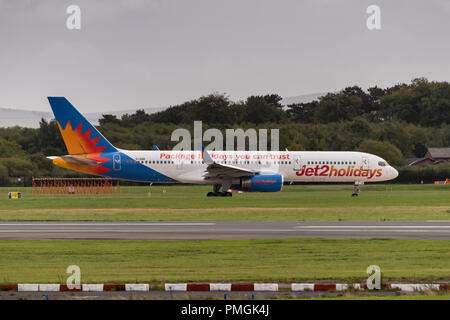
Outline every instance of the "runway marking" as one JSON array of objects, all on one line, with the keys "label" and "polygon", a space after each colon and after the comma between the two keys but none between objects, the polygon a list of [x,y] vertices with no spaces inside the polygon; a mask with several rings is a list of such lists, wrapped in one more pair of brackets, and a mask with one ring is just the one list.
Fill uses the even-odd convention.
[{"label": "runway marking", "polygon": [[77,223],[63,223],[56,222],[52,223],[0,223],[0,227],[3,226],[206,226],[217,225],[213,222],[197,223],[180,223],[176,222],[172,223],[156,223],[134,222],[112,223],[91,222]]},{"label": "runway marking", "polygon": [[[85,229],[81,230],[75,229],[37,229],[35,230],[0,230],[0,233],[63,233],[93,233],[91,232],[100,233],[162,233],[167,233],[179,231],[185,233],[199,233],[199,232],[198,230],[140,230],[130,229],[132,230],[124,229],[117,230],[113,229]],[[232,233],[236,233],[253,232],[251,233],[260,232],[298,232],[298,230],[284,230],[274,229],[272,230],[256,229],[254,230],[225,230],[225,232]],[[204,230],[200,232],[200,233],[217,233],[219,230]]]},{"label": "runway marking", "polygon": [[450,229],[450,225],[446,226],[297,226],[294,228],[301,229],[318,229],[316,228],[325,229],[359,229],[363,228],[364,229],[410,229],[414,228],[429,229]]},{"label": "runway marking", "polygon": [[415,233],[413,232],[422,233],[441,233],[439,232],[449,233],[449,230],[422,230],[418,229],[400,230],[391,229],[387,230],[380,229],[374,230],[375,229],[370,230],[364,229],[343,229],[339,230],[321,229],[313,229],[315,230],[311,230],[311,232],[394,232]]}]

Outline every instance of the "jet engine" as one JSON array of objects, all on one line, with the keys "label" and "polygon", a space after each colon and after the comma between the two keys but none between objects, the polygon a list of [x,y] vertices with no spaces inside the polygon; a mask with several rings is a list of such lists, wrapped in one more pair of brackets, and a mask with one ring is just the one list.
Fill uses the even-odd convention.
[{"label": "jet engine", "polygon": [[242,191],[265,192],[278,192],[282,190],[283,184],[283,176],[280,174],[259,174],[249,177],[241,178],[240,184],[240,188]]}]

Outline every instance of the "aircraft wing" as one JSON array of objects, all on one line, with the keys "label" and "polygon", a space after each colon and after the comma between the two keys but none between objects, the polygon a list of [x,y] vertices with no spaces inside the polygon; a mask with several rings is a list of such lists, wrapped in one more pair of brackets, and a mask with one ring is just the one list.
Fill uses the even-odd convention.
[{"label": "aircraft wing", "polygon": [[71,163],[81,165],[97,166],[100,162],[95,161],[90,159],[68,155],[64,155],[66,156],[56,157],[46,157],[52,160],[57,159],[55,158],[60,158],[69,163]]},{"label": "aircraft wing", "polygon": [[257,172],[250,170],[245,169],[230,165],[217,163],[213,163],[208,165],[206,172],[207,173],[203,176],[207,179],[218,178],[237,178],[246,176],[250,176],[256,174]]},{"label": "aircraft wing", "polygon": [[251,176],[259,172],[255,171],[237,167],[232,165],[218,163],[214,161],[202,146],[203,158],[204,163],[208,164],[204,177],[205,179],[222,178],[237,178],[247,176]]}]

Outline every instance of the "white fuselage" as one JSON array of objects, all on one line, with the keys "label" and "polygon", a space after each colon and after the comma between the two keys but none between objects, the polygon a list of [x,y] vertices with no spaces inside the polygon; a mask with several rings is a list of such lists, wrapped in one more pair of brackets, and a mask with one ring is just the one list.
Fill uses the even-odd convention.
[{"label": "white fuselage", "polygon": [[[386,181],[398,177],[398,172],[383,159],[375,155],[361,152],[302,151],[207,151],[215,162],[254,171],[263,174],[281,174],[285,182],[354,182],[358,183]],[[221,179],[205,179],[205,173],[208,165],[203,162],[202,151],[137,151],[119,150],[137,162],[141,164],[182,183],[209,184],[221,183]]]}]

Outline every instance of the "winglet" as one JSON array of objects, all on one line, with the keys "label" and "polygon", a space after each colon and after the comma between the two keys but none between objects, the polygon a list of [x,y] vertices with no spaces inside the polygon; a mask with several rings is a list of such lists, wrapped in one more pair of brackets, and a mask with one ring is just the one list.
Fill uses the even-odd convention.
[{"label": "winglet", "polygon": [[204,147],[203,145],[202,147],[202,158],[205,164],[213,164],[214,162],[214,161],[210,156],[209,154]]}]

